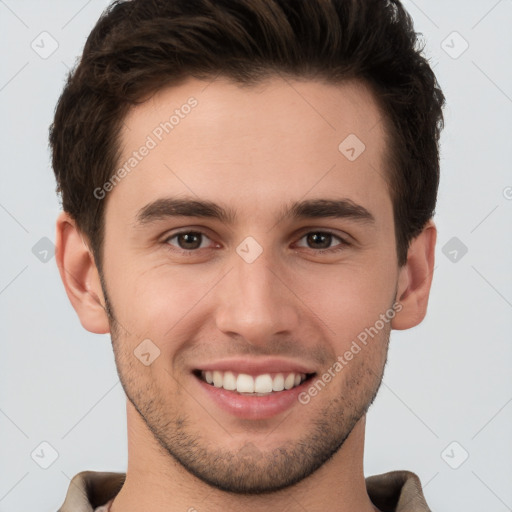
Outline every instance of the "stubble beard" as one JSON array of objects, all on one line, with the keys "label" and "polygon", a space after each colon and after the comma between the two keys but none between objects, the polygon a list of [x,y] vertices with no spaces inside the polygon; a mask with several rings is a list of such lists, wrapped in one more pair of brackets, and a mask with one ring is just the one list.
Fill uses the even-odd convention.
[{"label": "stubble beard", "polygon": [[[118,374],[126,395],[142,420],[164,451],[187,471],[208,485],[225,492],[241,495],[270,494],[294,485],[311,475],[330,460],[340,449],[360,419],[365,415],[376,396],[381,384],[387,359],[390,331],[389,325],[381,333],[382,339],[371,341],[381,347],[378,369],[372,368],[363,354],[357,358],[358,364],[351,363],[341,374],[349,372],[345,382],[343,376],[338,377],[344,386],[335,398],[324,389],[314,400],[324,400],[325,404],[314,418],[310,419],[304,434],[298,439],[286,442],[270,450],[260,449],[248,439],[242,446],[232,450],[218,448],[205,438],[198,426],[192,423],[184,411],[177,411],[164,400],[165,392],[158,389],[154,381],[142,384],[129,353],[123,354],[123,348],[129,345],[121,337],[119,325],[115,318],[112,306],[104,289],[105,307],[110,320],[112,342]],[[272,428],[275,432],[286,429],[288,419],[284,418],[280,424]],[[294,407],[304,407],[304,417],[309,406],[299,404]],[[201,426],[206,425],[213,418],[207,417]],[[333,381],[328,386],[337,385]]]}]

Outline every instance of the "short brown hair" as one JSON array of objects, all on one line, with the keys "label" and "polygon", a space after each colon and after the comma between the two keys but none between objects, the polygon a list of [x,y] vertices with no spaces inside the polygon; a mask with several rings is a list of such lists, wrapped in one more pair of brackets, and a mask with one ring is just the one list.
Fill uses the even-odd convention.
[{"label": "short brown hair", "polygon": [[78,227],[89,240],[97,265],[101,272],[105,203],[92,192],[110,179],[119,160],[119,132],[128,109],[147,95],[165,86],[175,85],[187,77],[210,79],[220,75],[249,86],[277,74],[336,83],[354,79],[363,81],[371,88],[384,114],[388,140],[388,186],[393,203],[398,263],[405,264],[410,241],[417,236],[434,213],[439,179],[439,138],[443,123],[444,96],[421,48],[410,17],[398,0],[133,0],[114,2],[103,14],[87,39],[80,62],[70,73],[58,103],[50,133],[53,166],[63,207],[75,220]]}]

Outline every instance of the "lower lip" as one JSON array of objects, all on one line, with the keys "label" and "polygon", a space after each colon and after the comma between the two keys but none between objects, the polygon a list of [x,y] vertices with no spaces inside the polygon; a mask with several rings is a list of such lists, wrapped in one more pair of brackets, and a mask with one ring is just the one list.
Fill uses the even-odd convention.
[{"label": "lower lip", "polygon": [[220,408],[232,415],[240,418],[256,420],[259,419],[267,419],[282,413],[291,408],[294,403],[298,403],[298,396],[309,384],[310,379],[306,379],[303,383],[289,390],[284,390],[280,392],[276,392],[263,396],[254,396],[246,395],[216,387],[207,383],[195,375],[194,377],[209,398],[215,402]]}]

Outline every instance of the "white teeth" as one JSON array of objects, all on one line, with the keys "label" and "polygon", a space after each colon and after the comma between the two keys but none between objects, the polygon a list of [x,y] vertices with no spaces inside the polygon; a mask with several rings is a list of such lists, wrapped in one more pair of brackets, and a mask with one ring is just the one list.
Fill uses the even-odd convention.
[{"label": "white teeth", "polygon": [[213,385],[216,387],[222,387],[223,385],[223,376],[221,372],[219,371],[213,371]]},{"label": "white teeth", "polygon": [[239,374],[237,380],[236,386],[236,390],[241,393],[254,393],[254,379],[252,376],[245,374]]},{"label": "white teeth", "polygon": [[272,392],[273,388],[273,382],[271,377],[268,373],[264,375],[260,375],[256,377],[254,387],[254,391],[257,393],[268,393]]},{"label": "white teeth", "polygon": [[236,390],[237,386],[237,380],[233,373],[228,371],[224,373],[223,385],[222,387],[227,390]]},{"label": "white teeth", "polygon": [[295,377],[295,375],[293,374],[289,374],[286,378],[284,384],[285,389],[288,390],[294,387]]},{"label": "white teeth", "polygon": [[223,388],[230,391],[236,391],[240,393],[245,393],[261,395],[288,390],[298,385],[306,379],[306,374],[292,373],[285,374],[281,373],[275,374],[262,374],[254,377],[250,375],[242,373],[238,375],[230,371],[223,372],[215,370],[213,371],[205,371],[201,372],[202,378],[208,383],[218,388]]},{"label": "white teeth", "polygon": [[273,382],[272,390],[276,392],[284,390],[284,376],[281,374],[279,374],[274,377]]}]

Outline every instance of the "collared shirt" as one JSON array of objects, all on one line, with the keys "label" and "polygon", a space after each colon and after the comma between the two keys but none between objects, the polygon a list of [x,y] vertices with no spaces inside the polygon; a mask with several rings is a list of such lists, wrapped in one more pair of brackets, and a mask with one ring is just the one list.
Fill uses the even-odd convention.
[{"label": "collared shirt", "polygon": [[[370,476],[365,479],[368,494],[373,504],[382,512],[431,512],[425,500],[419,478],[415,473],[409,471],[401,470]],[[70,483],[65,500],[58,512],[107,512],[113,499],[119,492],[124,483],[126,473],[83,471],[74,476]]]}]

